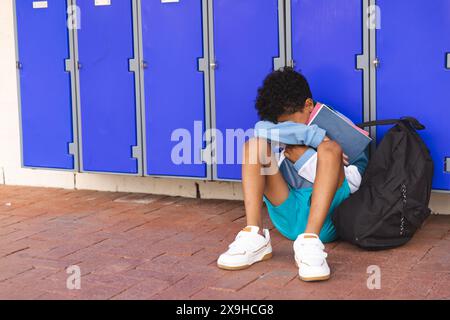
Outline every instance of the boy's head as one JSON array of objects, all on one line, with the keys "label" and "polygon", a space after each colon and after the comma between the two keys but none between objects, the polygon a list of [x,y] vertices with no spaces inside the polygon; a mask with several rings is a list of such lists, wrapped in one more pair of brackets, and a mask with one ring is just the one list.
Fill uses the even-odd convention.
[{"label": "boy's head", "polygon": [[262,87],[258,89],[258,95],[256,103],[256,108],[261,119],[262,120],[270,121],[275,123],[287,121],[291,121],[299,123],[307,123],[310,115],[314,107],[314,103],[312,99],[312,94],[308,83],[304,76],[289,66],[283,69],[273,72],[265,79]]}]

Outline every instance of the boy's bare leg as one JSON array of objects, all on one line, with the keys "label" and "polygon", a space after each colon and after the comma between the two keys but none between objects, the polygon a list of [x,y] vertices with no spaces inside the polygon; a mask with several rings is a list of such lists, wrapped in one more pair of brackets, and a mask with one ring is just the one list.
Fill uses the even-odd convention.
[{"label": "boy's bare leg", "polygon": [[307,227],[305,233],[311,233],[319,235],[321,231],[336,193],[336,192],[342,185],[345,179],[345,176],[343,160],[343,153],[341,147],[336,142],[330,141],[322,143],[318,148],[318,160],[316,177],[313,188],[313,192],[309,217]]},{"label": "boy's bare leg", "polygon": [[245,144],[243,152],[243,166],[242,164],[243,187],[248,228],[241,231],[236,238],[227,251],[220,256],[217,262],[219,268],[227,270],[240,270],[245,269],[256,263],[272,258],[272,249],[269,232],[264,229],[262,214],[263,198],[264,194],[275,205],[279,205],[289,198],[289,189],[287,184],[279,171],[277,160],[271,149],[267,140],[255,138]]},{"label": "boy's bare leg", "polygon": [[[248,226],[258,226],[262,231],[263,227],[262,216],[263,196],[265,195],[273,205],[277,206],[282,204],[289,196],[289,188],[283,177],[278,169],[278,165],[275,156],[272,152],[269,143],[264,139],[253,138],[246,143],[244,147],[243,163],[242,168],[242,180],[246,214]],[[266,176],[263,171],[272,173]]]}]

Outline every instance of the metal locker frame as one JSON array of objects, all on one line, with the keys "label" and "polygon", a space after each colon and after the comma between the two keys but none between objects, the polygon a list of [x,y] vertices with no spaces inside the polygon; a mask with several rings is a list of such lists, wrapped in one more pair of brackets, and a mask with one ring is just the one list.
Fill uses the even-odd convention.
[{"label": "metal locker frame", "polygon": [[[145,93],[145,82],[143,69],[144,67],[144,60],[142,32],[142,11],[141,2],[149,0],[137,0],[136,13],[137,33],[139,48],[139,80],[141,115],[140,114],[141,128],[142,154],[143,176],[149,177],[172,178],[187,180],[198,180],[203,181],[208,180],[212,180],[212,167],[206,163],[206,177],[202,178],[197,177],[181,176],[157,175],[152,175],[148,174],[147,161],[147,142],[145,138],[146,130],[146,125],[145,116],[146,112]],[[208,8],[209,0],[202,0],[202,12],[203,44],[203,57],[198,59],[198,70],[204,73],[205,117],[205,128],[207,132],[210,132],[211,126],[211,111],[210,86],[210,65],[209,26],[208,22],[209,18],[209,12]],[[206,136],[206,144],[210,142],[211,136]]]},{"label": "metal locker frame", "polygon": [[[363,70],[363,116],[364,122],[371,121],[372,119],[371,104],[371,93],[372,93],[370,81],[371,81],[370,66],[371,52],[369,28],[367,21],[367,17],[366,13],[369,11],[370,2],[375,0],[361,0],[363,9],[362,16],[362,23],[363,45],[362,43],[363,53],[360,55],[355,52],[356,60],[356,70]],[[286,60],[288,65],[295,68],[295,62],[293,59],[292,36],[292,0],[286,0]]]},{"label": "metal locker frame", "polygon": [[[16,6],[18,0],[13,0],[12,7],[13,5],[13,19],[14,29],[15,47],[17,92],[18,98],[20,149],[21,167],[27,169],[46,170],[66,172],[79,172],[79,159],[80,159],[78,143],[79,140],[78,129],[77,86],[76,88],[77,79],[75,69],[74,41],[73,36],[73,30],[68,29],[68,36],[69,50],[70,57],[65,62],[65,70],[70,73],[71,87],[71,92],[72,126],[73,142],[69,146],[69,154],[73,155],[74,159],[74,169],[70,169],[52,168],[25,166],[24,163],[23,127],[22,118],[22,108],[21,85],[20,69],[18,65],[20,62],[19,46],[17,12]],[[66,14],[69,7],[73,5],[73,0],[67,0],[67,5]]]},{"label": "metal locker frame", "polygon": [[[377,93],[376,95],[377,87],[377,70],[378,62],[377,58],[376,41],[376,35],[377,29],[375,28],[369,29],[368,27],[370,48],[369,55],[369,70],[370,78],[369,82],[370,98],[370,109],[369,121],[373,121],[377,120]],[[376,126],[370,128],[370,134],[373,140],[371,147],[371,153],[375,152],[376,147],[377,143],[377,130]],[[370,7],[376,6],[376,0],[369,0],[369,6],[367,9],[368,11]]]},{"label": "metal locker frame", "polygon": [[[216,94],[216,89],[215,72],[216,64],[214,42],[214,6],[213,4],[214,0],[208,0],[208,13],[209,19],[208,23],[209,37],[209,50],[210,64],[209,63],[210,74],[211,119],[211,124],[213,129],[217,128],[216,117],[216,102],[215,98]],[[286,66],[287,66],[286,61],[286,35],[285,24],[286,20],[285,11],[285,0],[278,0],[278,16],[279,50],[280,56],[275,58],[273,62],[274,66],[274,70],[277,70]],[[228,179],[219,179],[217,172],[218,172],[218,167],[216,159],[213,158],[214,155],[207,155],[211,157],[212,163],[212,179],[215,181],[224,181],[237,182],[240,180]],[[211,136],[209,142],[213,146],[211,150],[217,150],[217,146],[216,143],[211,141]]]},{"label": "metal locker frame", "polygon": [[[79,67],[79,58],[78,35],[77,30],[72,30],[73,34],[73,41],[76,81],[76,96],[78,120],[78,144],[79,166],[79,173],[87,173],[107,175],[136,176],[143,176],[143,172],[142,123],[141,103],[140,86],[140,74],[141,66],[139,52],[140,48],[139,37],[139,27],[137,19],[138,5],[137,0],[132,0],[133,36],[134,56],[135,57],[129,60],[129,70],[135,74],[135,95],[136,99],[135,103],[136,113],[136,129],[137,145],[133,147],[133,158],[137,159],[137,173],[133,174],[112,172],[106,172],[88,171],[84,170],[83,163],[82,137],[81,114],[80,80]],[[77,0],[70,0],[74,6],[77,6]]]}]

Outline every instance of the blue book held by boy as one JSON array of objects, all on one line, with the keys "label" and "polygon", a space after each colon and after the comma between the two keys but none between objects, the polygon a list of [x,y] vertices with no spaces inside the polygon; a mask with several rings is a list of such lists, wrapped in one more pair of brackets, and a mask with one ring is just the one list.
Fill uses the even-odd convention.
[{"label": "blue book held by boy", "polygon": [[347,118],[324,104],[317,104],[310,118],[309,125],[316,125],[326,131],[328,137],[332,140],[337,142],[342,148],[344,152],[349,158],[349,163],[353,164],[358,158],[367,148],[372,141],[369,135],[369,133],[358,127]]}]

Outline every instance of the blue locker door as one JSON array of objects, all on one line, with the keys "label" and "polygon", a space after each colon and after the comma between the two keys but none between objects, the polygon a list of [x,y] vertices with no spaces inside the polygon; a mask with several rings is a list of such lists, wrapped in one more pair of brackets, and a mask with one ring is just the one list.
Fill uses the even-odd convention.
[{"label": "blue locker door", "polygon": [[135,52],[133,34],[133,9],[132,0],[111,1],[111,5],[96,5],[96,0],[77,0],[81,15],[81,27],[78,31],[78,49],[80,68],[79,72],[80,92],[80,110],[82,153],[82,171],[134,174],[138,173],[138,164],[137,159],[133,158],[133,149],[137,144],[137,124],[135,84],[135,74],[130,71],[129,60],[134,58]]},{"label": "blue locker door", "polygon": [[71,75],[65,69],[65,60],[70,58],[68,30],[66,26],[67,6],[66,1],[56,0],[47,1],[48,7],[35,8],[33,0],[17,0],[16,4],[18,43],[18,56],[21,66],[19,72],[21,96],[22,141],[23,159],[23,165],[29,167],[39,167],[70,170],[74,168],[74,157],[69,152],[69,145],[74,142],[72,116]]},{"label": "blue locker door", "polygon": [[[199,71],[198,60],[204,56],[203,40],[202,5],[202,0],[192,0],[173,3],[163,3],[159,0],[141,0],[143,52],[144,60],[148,66],[144,71],[146,167],[146,174],[151,175],[194,177],[206,178],[206,165],[200,162],[200,155],[203,145],[202,139],[205,126],[205,75]],[[185,146],[184,150],[179,150],[176,146]],[[194,131],[197,126],[197,137]]]},{"label": "blue locker door", "polygon": [[316,100],[330,105],[358,123],[363,122],[363,70],[356,70],[356,57],[363,53],[363,37],[362,33],[363,27],[363,9],[361,0],[291,0],[292,28],[292,54],[297,69],[301,71],[309,81],[313,95]]},{"label": "blue locker door", "polygon": [[[255,102],[258,89],[267,75],[274,70],[274,58],[280,57],[279,42],[278,15],[278,0],[241,0],[237,1],[223,0],[213,0],[214,9],[214,46],[216,63],[218,67],[215,71],[215,115],[216,127],[223,136],[224,144],[216,151],[220,158],[216,174],[217,179],[236,180],[241,179],[241,153],[243,140],[237,139],[226,139],[227,130],[233,131],[237,129],[246,130],[253,128],[258,119],[255,107]],[[232,154],[234,152],[234,159],[230,159]]]},{"label": "blue locker door", "polygon": [[[450,30],[450,0],[435,0],[431,1],[421,0],[377,0],[381,13],[381,29],[377,31],[377,55],[381,63],[377,72],[377,119],[396,118],[403,116],[413,116],[417,118],[428,128],[420,133],[428,145],[435,163],[435,176],[433,188],[443,190],[450,190],[450,174],[444,172],[444,158],[450,156],[450,139],[448,122],[450,115],[448,104],[450,100],[450,70],[446,69],[446,57],[450,50],[450,40],[448,34]],[[381,139],[387,129],[380,127],[378,138]]]}]

